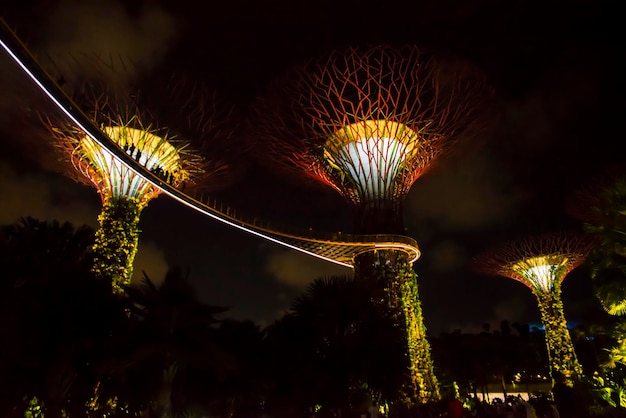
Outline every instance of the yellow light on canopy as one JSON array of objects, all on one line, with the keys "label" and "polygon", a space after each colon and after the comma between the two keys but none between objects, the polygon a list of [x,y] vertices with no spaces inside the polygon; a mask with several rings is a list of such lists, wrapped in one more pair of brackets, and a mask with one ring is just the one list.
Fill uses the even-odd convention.
[{"label": "yellow light on canopy", "polygon": [[[165,171],[177,171],[180,167],[180,157],[176,148],[163,138],[146,131],[133,128],[116,126],[103,127],[104,132],[121,147],[132,146],[136,149],[141,151],[141,155],[138,159],[140,164],[151,170],[159,167]],[[132,154],[128,149],[127,154]]]},{"label": "yellow light on canopy", "polygon": [[[176,182],[185,181],[187,176],[186,171],[181,169],[181,160],[178,150],[164,138],[153,134],[147,131],[123,126],[107,126],[102,128],[109,138],[123,148],[125,152],[151,171],[160,170],[164,173],[169,173]],[[144,180],[111,154],[108,150],[102,147],[89,136],[84,135],[76,151],[83,155],[90,163],[89,170],[94,171],[100,182],[105,183],[108,191],[115,197],[129,196],[143,199],[145,194],[151,195],[155,193],[150,183]],[[94,173],[84,173],[90,177],[94,178]]]},{"label": "yellow light on canopy", "polygon": [[333,134],[325,143],[325,159],[334,167],[338,168],[350,177],[352,181],[360,187],[363,197],[371,199],[381,198],[392,192],[395,179],[402,168],[405,161],[417,151],[416,143],[418,139],[418,133],[403,124],[384,120],[370,120],[347,125]]},{"label": "yellow light on canopy", "polygon": [[565,266],[568,262],[568,258],[561,255],[548,256],[548,255],[529,258],[520,261],[512,266],[511,269],[516,272],[526,280],[528,285],[546,292],[549,292],[555,284],[559,285],[562,278],[561,267]]}]

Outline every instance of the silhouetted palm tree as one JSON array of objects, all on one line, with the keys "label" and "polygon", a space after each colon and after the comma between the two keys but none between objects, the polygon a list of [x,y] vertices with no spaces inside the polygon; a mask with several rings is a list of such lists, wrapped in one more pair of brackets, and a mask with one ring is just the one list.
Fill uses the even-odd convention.
[{"label": "silhouetted palm tree", "polygon": [[[292,353],[286,355],[290,364],[298,370],[291,375],[281,375],[291,383],[278,385],[285,390],[297,388],[301,395],[292,394],[311,406],[320,405],[324,409],[337,413],[370,403],[394,402],[398,397],[403,374],[406,369],[406,358],[402,330],[389,316],[384,306],[375,302],[380,290],[374,280],[355,279],[342,276],[315,279],[300,297],[292,303],[289,315],[279,324],[270,330],[270,340],[281,341],[277,346],[292,347]],[[301,392],[308,393],[307,397],[302,397]],[[298,353],[299,358],[294,358],[294,353]]]},{"label": "silhouetted palm tree", "polygon": [[189,280],[189,272],[176,266],[168,271],[163,282],[157,287],[146,274],[141,285],[132,285],[126,289],[131,307],[131,316],[132,324],[128,334],[124,337],[116,357],[104,366],[114,378],[113,384],[105,390],[110,398],[112,394],[122,394],[135,410],[143,406],[155,417],[172,417],[174,413],[173,405],[177,403],[173,395],[178,392],[175,388],[179,383],[178,378],[189,368],[211,369],[224,367],[225,353],[218,346],[215,333],[219,320],[216,315],[225,312],[227,308],[210,306],[199,301],[196,296],[196,292]]}]

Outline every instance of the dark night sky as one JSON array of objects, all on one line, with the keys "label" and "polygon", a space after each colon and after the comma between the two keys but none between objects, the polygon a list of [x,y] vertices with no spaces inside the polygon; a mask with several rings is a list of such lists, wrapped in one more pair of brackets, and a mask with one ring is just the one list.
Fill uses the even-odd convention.
[{"label": "dark night sky", "polygon": [[[289,67],[335,48],[382,43],[412,43],[456,54],[482,67],[497,91],[503,116],[482,147],[451,154],[415,183],[406,201],[405,220],[409,235],[417,239],[424,255],[414,266],[420,277],[420,292],[427,329],[434,334],[454,329],[477,330],[486,322],[498,323],[500,319],[522,322],[538,321],[539,313],[530,290],[508,279],[473,275],[466,262],[485,248],[516,236],[575,225],[564,212],[565,198],[591,176],[599,174],[607,163],[621,162],[622,122],[624,115],[624,35],[617,1],[521,1],[517,0],[339,1],[234,0],[218,3],[187,0],[86,1],[54,0],[2,0],[3,17],[28,40],[32,50],[52,55],[100,52],[130,57],[140,68],[173,67],[212,85],[222,97],[244,112],[265,85]],[[158,279],[174,263],[189,267],[200,297],[208,303],[231,306],[230,316],[252,319],[263,325],[278,317],[313,278],[335,274],[351,274],[351,270],[321,261],[217,223],[163,196],[151,202],[142,214],[140,247],[136,269]],[[49,171],[51,155],[44,151],[46,139],[25,115],[31,106],[48,106],[23,79],[4,53],[0,55],[1,151],[0,164],[0,224],[12,223],[21,215],[95,225],[100,201],[95,191]],[[330,189],[309,189],[252,166],[237,183],[217,196],[246,211],[296,226],[331,230],[349,230],[350,224],[345,204]],[[578,270],[564,281],[564,302],[569,320],[582,319],[595,313],[588,278]]]}]

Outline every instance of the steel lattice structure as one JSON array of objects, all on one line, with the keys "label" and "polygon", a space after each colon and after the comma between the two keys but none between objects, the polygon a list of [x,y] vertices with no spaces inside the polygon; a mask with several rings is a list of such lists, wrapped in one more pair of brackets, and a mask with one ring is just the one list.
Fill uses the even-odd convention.
[{"label": "steel lattice structure", "polygon": [[582,374],[582,369],[577,359],[573,344],[568,330],[561,298],[561,284],[568,274],[583,263],[595,244],[594,240],[587,236],[568,231],[541,235],[509,242],[499,247],[485,252],[474,261],[474,269],[479,272],[513,279],[527,286],[537,298],[545,331],[545,335],[551,371],[563,373],[569,379],[579,378]]},{"label": "steel lattice structure", "polygon": [[[355,232],[371,234],[382,233],[400,234],[404,233],[401,206],[413,183],[430,168],[438,157],[449,149],[462,137],[474,136],[484,128],[483,112],[491,94],[484,77],[477,69],[463,62],[424,54],[415,45],[398,48],[381,45],[365,49],[351,48],[345,51],[336,51],[294,69],[270,85],[266,93],[253,105],[250,131],[262,149],[267,162],[289,172],[307,176],[333,188],[349,201],[355,213]],[[403,396],[409,403],[430,401],[439,397],[418,295],[416,277],[406,256],[392,249],[363,253],[356,260],[356,276],[378,276],[387,293],[387,303],[399,322],[405,325],[410,377]]]},{"label": "steel lattice structure", "polygon": [[[358,213],[373,212],[366,221],[357,221],[356,229],[368,233],[397,227],[401,222],[401,204],[414,182],[430,168],[438,157],[451,148],[460,137],[476,134],[484,127],[485,118],[481,117],[490,94],[482,75],[474,68],[460,61],[433,57],[422,53],[415,45],[398,48],[383,45],[367,49],[352,48],[345,51],[335,51],[317,60],[295,68],[269,86],[268,93],[259,98],[253,109],[252,135],[258,135],[268,162],[295,173],[307,175],[335,189],[352,203]],[[386,219],[386,226],[376,225],[369,230],[364,224],[370,222],[379,214]]]},{"label": "steel lattice structure", "polygon": [[[128,97],[114,97],[103,94],[91,98],[93,123],[97,125],[113,143],[124,151],[140,165],[159,176],[175,187],[194,180],[193,175],[202,173],[200,156],[188,151],[188,144],[170,139],[170,133],[153,125],[149,116],[140,111],[137,103],[133,103]],[[96,187],[104,204],[113,199],[136,199],[142,208],[151,200],[161,193],[160,189],[155,187],[117,159],[114,155],[87,135],[79,128],[61,118],[50,119],[46,117],[44,121],[64,159],[72,164],[63,172],[78,181]],[[89,108],[83,104],[82,109]]]}]

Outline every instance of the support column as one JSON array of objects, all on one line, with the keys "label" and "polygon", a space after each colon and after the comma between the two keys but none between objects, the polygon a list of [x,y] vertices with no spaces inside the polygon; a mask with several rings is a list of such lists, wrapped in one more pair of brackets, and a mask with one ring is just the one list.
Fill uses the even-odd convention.
[{"label": "support column", "polygon": [[582,376],[582,367],[578,361],[567,325],[564,313],[563,305],[561,297],[561,288],[557,285],[549,292],[535,292],[541,314],[542,323],[545,329],[545,338],[549,357],[551,373],[562,372],[569,381],[575,380]]},{"label": "support column", "polygon": [[393,250],[379,250],[359,255],[355,260],[355,277],[359,280],[372,279],[377,284],[376,288],[380,290],[372,296],[373,303],[382,304],[389,311],[397,326],[403,328],[403,343],[405,347],[407,371],[404,376],[401,396],[402,400],[407,406],[439,400],[440,395],[431,356],[431,349],[427,337],[418,292],[416,276],[405,252]]},{"label": "support column", "polygon": [[138,225],[142,208],[137,199],[133,198],[110,198],[104,204],[98,219],[100,226],[95,235],[95,242],[93,247],[94,259],[93,271],[98,277],[111,281],[113,293],[120,295],[124,293],[124,287],[130,284],[132,276],[134,259],[137,251],[139,234]]}]

